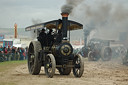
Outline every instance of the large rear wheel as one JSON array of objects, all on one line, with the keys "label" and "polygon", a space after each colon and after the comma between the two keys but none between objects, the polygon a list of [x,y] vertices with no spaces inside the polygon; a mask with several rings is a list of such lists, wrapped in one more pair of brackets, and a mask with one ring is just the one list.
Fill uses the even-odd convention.
[{"label": "large rear wheel", "polygon": [[101,58],[103,61],[107,61],[111,60],[112,55],[112,51],[110,47],[106,46],[102,48],[101,53]]},{"label": "large rear wheel", "polygon": [[91,61],[98,61],[100,59],[100,55],[98,53],[91,51],[88,53],[88,60]]},{"label": "large rear wheel", "polygon": [[75,55],[73,63],[74,65],[73,69],[73,73],[75,77],[81,77],[84,71],[84,62],[82,56],[80,54],[76,54],[78,55]]},{"label": "large rear wheel", "polygon": [[41,66],[41,62],[39,54],[40,50],[42,50],[41,45],[39,41],[32,41],[29,46],[28,55],[28,69],[30,74],[34,75],[38,75],[40,72]]},{"label": "large rear wheel", "polygon": [[53,77],[55,73],[56,63],[54,56],[51,54],[47,54],[44,65],[45,73],[49,78],[52,78]]},{"label": "large rear wheel", "polygon": [[122,61],[124,65],[128,65],[128,56],[126,55],[127,56],[123,56]]}]

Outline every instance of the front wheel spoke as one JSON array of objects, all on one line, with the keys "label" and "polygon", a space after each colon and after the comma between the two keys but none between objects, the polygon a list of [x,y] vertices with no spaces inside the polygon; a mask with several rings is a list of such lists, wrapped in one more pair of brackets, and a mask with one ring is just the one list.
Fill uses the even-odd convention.
[{"label": "front wheel spoke", "polygon": [[52,68],[48,68],[48,72],[51,73],[52,72]]},{"label": "front wheel spoke", "polygon": [[52,62],[50,62],[49,67],[52,67]]},{"label": "front wheel spoke", "polygon": [[79,58],[76,60],[76,64],[79,64],[80,63],[80,59]]},{"label": "front wheel spoke", "polygon": [[79,75],[79,69],[76,69],[76,74]]},{"label": "front wheel spoke", "polygon": [[51,68],[52,66],[52,62],[48,62],[46,65],[46,68]]},{"label": "front wheel spoke", "polygon": [[78,70],[78,69],[76,69],[75,71],[77,74]]},{"label": "front wheel spoke", "polygon": [[51,59],[49,57],[48,62],[51,62]]},{"label": "front wheel spoke", "polygon": [[80,61],[76,60],[76,64],[80,63],[78,62]]}]

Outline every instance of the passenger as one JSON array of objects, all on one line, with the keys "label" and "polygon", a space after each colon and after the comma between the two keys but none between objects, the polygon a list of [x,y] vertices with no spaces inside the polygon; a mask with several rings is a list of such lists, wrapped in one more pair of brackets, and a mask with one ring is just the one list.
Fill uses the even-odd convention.
[{"label": "passenger", "polygon": [[39,34],[38,41],[40,41],[42,48],[44,47],[42,46],[46,46],[46,36],[45,29],[42,29],[41,33]]},{"label": "passenger", "polygon": [[62,34],[61,30],[58,30],[57,38],[56,39],[56,43],[58,43],[56,44],[61,43],[62,39]]},{"label": "passenger", "polygon": [[54,36],[52,34],[53,30],[51,29],[50,29],[48,34],[47,35],[47,44],[48,46],[52,46],[54,42]]}]

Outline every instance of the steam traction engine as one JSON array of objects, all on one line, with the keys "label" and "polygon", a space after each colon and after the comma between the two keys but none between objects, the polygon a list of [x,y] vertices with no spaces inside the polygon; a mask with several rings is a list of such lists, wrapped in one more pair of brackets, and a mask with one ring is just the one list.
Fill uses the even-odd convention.
[{"label": "steam traction engine", "polygon": [[[57,20],[50,21],[48,22],[35,25],[30,26],[24,29],[27,31],[32,31],[36,34],[38,38],[40,32],[44,27],[47,30],[54,29],[54,43],[51,45],[47,45],[41,46],[41,42],[37,41],[31,41],[30,45],[29,43],[28,60],[28,65],[29,73],[33,75],[38,75],[40,73],[41,67],[42,66],[44,66],[45,73],[48,77],[52,78],[53,77],[55,73],[55,69],[57,68],[60,74],[63,75],[69,75],[71,73],[71,69],[73,69],[73,73],[75,77],[81,77],[84,71],[84,62],[81,55],[79,54],[73,54],[73,48],[71,44],[70,43],[70,31],[72,30],[83,29],[83,25],[74,21],[68,20],[68,13],[61,13],[62,17],[62,21],[61,19]],[[59,32],[60,31],[62,32]],[[57,38],[58,37],[60,38]],[[47,41],[46,42],[47,44]]]},{"label": "steam traction engine", "polygon": [[88,44],[89,49],[88,56],[88,60],[91,61],[96,61],[100,59],[100,57],[103,61],[107,61],[111,60],[112,55],[112,51],[110,47],[110,41],[112,40],[103,40],[95,38],[93,39],[91,39]]},{"label": "steam traction engine", "polygon": [[91,38],[93,39],[89,40],[89,42],[83,47],[81,52],[85,54],[83,54],[84,57],[88,57],[88,60],[91,61],[97,61],[101,58],[103,61],[107,61],[111,60],[112,54],[112,50],[110,46],[110,42],[114,41],[112,40],[104,40],[96,38]]}]

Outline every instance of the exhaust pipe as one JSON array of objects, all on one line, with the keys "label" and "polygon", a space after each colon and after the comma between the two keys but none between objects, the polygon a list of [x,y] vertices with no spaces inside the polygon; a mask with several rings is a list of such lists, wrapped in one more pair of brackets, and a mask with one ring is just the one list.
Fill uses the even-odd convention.
[{"label": "exhaust pipe", "polygon": [[67,40],[67,36],[68,24],[68,17],[69,13],[63,13],[65,12],[61,13],[62,17],[62,34],[63,40]]}]

